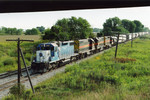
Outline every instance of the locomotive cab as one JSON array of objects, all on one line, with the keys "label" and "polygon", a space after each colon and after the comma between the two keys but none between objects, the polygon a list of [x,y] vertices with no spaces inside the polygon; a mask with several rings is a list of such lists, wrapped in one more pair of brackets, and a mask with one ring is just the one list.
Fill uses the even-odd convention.
[{"label": "locomotive cab", "polygon": [[51,61],[52,62],[58,60],[58,46],[55,44],[49,43],[47,44],[40,44],[37,46],[36,57],[36,62],[39,63],[41,62],[46,63]]},{"label": "locomotive cab", "polygon": [[39,44],[41,45],[38,45],[36,53],[36,60],[35,60],[37,63],[40,62],[38,63],[43,62],[48,62],[50,60],[51,52],[51,48],[49,44],[44,44],[46,45],[42,44]]},{"label": "locomotive cab", "polygon": [[31,69],[36,72],[43,72],[48,69],[50,69],[51,65],[50,67],[50,63],[52,63],[58,60],[59,60],[58,53],[58,45],[57,47],[56,43],[42,43],[38,45],[37,48],[36,55],[36,59],[34,59],[31,65]]}]

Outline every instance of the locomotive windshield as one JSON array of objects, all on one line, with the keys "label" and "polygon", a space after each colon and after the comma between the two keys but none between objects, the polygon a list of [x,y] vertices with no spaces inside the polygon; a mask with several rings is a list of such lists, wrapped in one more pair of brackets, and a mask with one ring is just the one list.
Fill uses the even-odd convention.
[{"label": "locomotive windshield", "polygon": [[45,50],[50,50],[50,45],[45,45],[44,51]]},{"label": "locomotive windshield", "polygon": [[40,44],[37,48],[37,50],[53,50],[55,48],[49,44],[45,44],[44,46],[44,44]]},{"label": "locomotive windshield", "polygon": [[44,44],[41,44],[41,45],[37,47],[37,50],[44,50]]}]

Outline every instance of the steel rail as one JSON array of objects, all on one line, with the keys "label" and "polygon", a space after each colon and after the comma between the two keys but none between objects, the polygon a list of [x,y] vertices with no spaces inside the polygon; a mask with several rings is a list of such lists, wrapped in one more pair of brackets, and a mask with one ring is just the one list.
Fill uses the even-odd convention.
[{"label": "steel rail", "polygon": [[[13,71],[7,72],[0,74],[0,79],[3,79],[10,76],[17,74],[19,72],[17,70]],[[24,68],[23,67],[21,71],[24,72],[27,70]],[[28,68],[30,71],[31,67],[30,66],[26,68]]]}]

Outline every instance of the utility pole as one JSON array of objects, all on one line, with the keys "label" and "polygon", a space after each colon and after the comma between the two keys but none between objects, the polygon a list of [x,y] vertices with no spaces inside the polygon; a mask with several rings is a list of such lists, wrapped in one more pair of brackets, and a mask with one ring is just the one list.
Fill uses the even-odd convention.
[{"label": "utility pole", "polygon": [[[20,94],[20,76],[21,76],[21,63],[20,63],[20,53],[21,53],[21,55],[23,57],[23,55],[21,49],[20,49],[20,43],[22,41],[23,42],[23,41],[34,42],[33,40],[20,40],[20,38],[17,39],[7,39],[6,41],[17,41],[17,52],[18,52],[18,87],[19,89],[18,89],[18,92]],[[28,69],[26,68],[27,74],[31,85],[31,88],[33,89],[33,87],[32,87],[32,83],[31,83],[30,76],[28,72]],[[34,90],[33,90],[33,93],[34,93]],[[25,60],[24,63],[25,63]],[[25,66],[25,67],[27,67]],[[24,60],[24,59],[23,59]],[[25,65],[25,64],[24,65]]]},{"label": "utility pole", "polygon": [[21,69],[20,56],[19,47],[20,49],[20,38],[18,38],[17,48],[18,56],[18,86],[19,90],[18,88],[18,93],[20,93],[20,79],[21,73]]},{"label": "utility pole", "polygon": [[117,55],[118,44],[119,38],[119,34],[118,32],[117,41],[115,53],[115,59]]},{"label": "utility pole", "polygon": [[23,54],[21,49],[20,47],[20,51],[24,65],[26,69],[27,75],[31,86],[33,93],[35,93],[31,80],[29,72],[25,62]]},{"label": "utility pole", "polygon": [[131,47],[132,49],[133,41],[133,33],[131,33]]},{"label": "utility pole", "polygon": [[117,40],[115,53],[115,59],[117,55],[118,44],[119,40],[119,35],[124,33],[121,32],[113,31],[111,32],[117,34]]}]

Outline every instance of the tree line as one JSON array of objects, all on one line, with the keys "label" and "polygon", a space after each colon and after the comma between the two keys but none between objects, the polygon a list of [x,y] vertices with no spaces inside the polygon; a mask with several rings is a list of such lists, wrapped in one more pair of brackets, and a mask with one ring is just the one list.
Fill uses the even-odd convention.
[{"label": "tree line", "polygon": [[98,36],[98,37],[103,36],[107,36],[111,35],[111,36],[115,34],[115,32],[126,33],[126,34],[129,33],[140,32],[144,31],[146,32],[150,32],[149,28],[144,26],[139,20],[135,20],[131,21],[132,20],[124,19],[122,20],[117,17],[110,18],[106,20],[103,25],[103,29],[97,28],[91,28],[91,26],[87,20],[80,17],[79,18],[73,17],[69,18],[64,18],[60,20],[59,20],[50,28],[44,29],[46,28],[42,26],[30,29],[25,30],[25,31],[22,29],[12,28],[8,28],[4,27],[0,28],[0,36],[1,34],[10,35],[23,35],[21,34],[30,35],[41,35],[43,40],[58,41],[72,40],[79,39],[92,38]]},{"label": "tree line", "polygon": [[43,34],[43,33],[45,29],[45,27],[41,26],[40,27],[32,28],[33,29],[28,29],[24,31],[23,29],[12,28],[2,27],[0,29],[0,35],[24,35],[22,34],[27,35],[38,35]]},{"label": "tree line", "polygon": [[114,35],[115,32],[119,32],[124,34],[137,32],[141,32],[145,31],[146,32],[150,32],[149,28],[148,27],[144,27],[144,25],[138,20],[130,21],[132,20],[124,19],[122,20],[117,17],[115,17],[107,19],[105,23],[104,22],[102,31],[97,34],[99,36],[101,36],[106,35],[104,36]]},{"label": "tree line", "polygon": [[23,29],[11,28],[1,27],[0,30],[0,35],[19,35],[23,34]]},{"label": "tree line", "polygon": [[[148,27],[144,27],[144,25],[138,20],[130,21],[132,20],[124,19],[122,20],[117,17],[110,18],[106,20],[106,21],[103,25],[103,29],[95,28],[92,29],[91,26],[87,20],[80,17],[79,18],[73,17],[69,18],[64,18],[60,20],[57,21],[55,25],[50,28],[52,29],[48,29],[45,31],[45,35],[43,35],[43,39],[52,40],[62,40],[60,41],[67,40],[81,39],[88,38],[92,38],[96,36],[99,36],[97,37],[104,36],[110,36],[115,35],[115,32],[119,32],[124,34],[137,32],[141,32],[145,31],[146,32],[150,32],[149,28]],[[95,31],[98,34],[96,35],[94,34]]]}]

